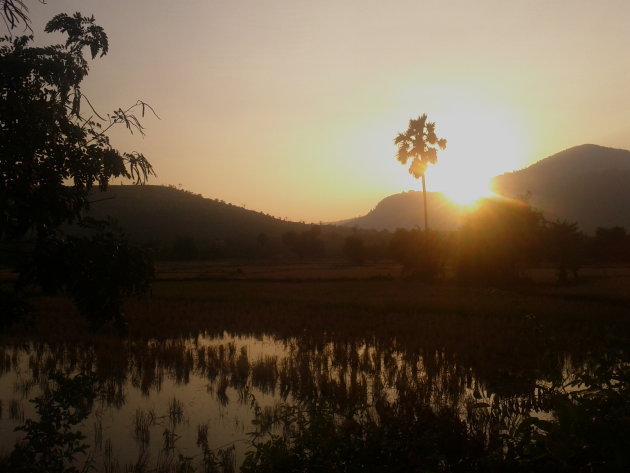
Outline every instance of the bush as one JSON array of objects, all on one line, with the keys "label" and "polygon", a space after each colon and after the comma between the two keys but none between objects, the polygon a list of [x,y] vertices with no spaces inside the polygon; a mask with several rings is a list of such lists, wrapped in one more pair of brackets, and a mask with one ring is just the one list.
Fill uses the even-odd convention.
[{"label": "bush", "polygon": [[543,222],[542,214],[532,209],[526,202],[498,199],[486,199],[480,203],[477,209],[470,214],[458,234],[456,265],[456,271],[459,281],[467,283],[490,283],[497,284],[513,281],[521,276],[521,270],[541,256],[541,241]]},{"label": "bush", "polygon": [[353,412],[338,412],[332,405],[322,401],[314,401],[303,406],[280,405],[272,414],[257,408],[255,423],[257,430],[252,437],[253,451],[247,453],[241,472],[342,472],[443,471],[464,472],[475,471],[478,457],[483,450],[481,442],[468,436],[465,423],[457,418],[455,412],[443,410],[436,413],[432,409],[417,402],[379,403],[375,407],[357,406]]},{"label": "bush", "polygon": [[394,234],[390,242],[390,256],[403,265],[403,274],[408,277],[425,281],[429,281],[433,280],[443,271],[447,257],[447,245],[443,236],[437,232],[433,231],[429,231],[398,229]]},{"label": "bush", "polygon": [[92,375],[80,374],[72,378],[61,375],[53,375],[54,388],[43,396],[33,399],[39,419],[36,421],[29,419],[15,430],[26,432],[24,439],[16,445],[6,465],[0,465],[0,470],[15,473],[78,473],[75,463],[78,456],[87,454],[88,445],[84,442],[87,437],[81,432],[72,429],[87,417],[91,410],[93,401],[96,397],[95,380]]},{"label": "bush", "polygon": [[41,285],[47,291],[62,291],[74,299],[80,312],[87,318],[91,326],[95,329],[110,321],[114,322],[119,330],[125,331],[126,325],[122,311],[122,303],[125,296],[142,294],[146,291],[153,277],[153,265],[148,251],[132,244],[125,238],[109,232],[102,232],[89,237],[50,238],[38,246],[33,267],[27,278]]},{"label": "bush", "polygon": [[358,265],[363,265],[365,261],[365,256],[366,250],[363,241],[360,237],[356,236],[349,236],[345,238],[343,250],[344,254],[351,264]]}]

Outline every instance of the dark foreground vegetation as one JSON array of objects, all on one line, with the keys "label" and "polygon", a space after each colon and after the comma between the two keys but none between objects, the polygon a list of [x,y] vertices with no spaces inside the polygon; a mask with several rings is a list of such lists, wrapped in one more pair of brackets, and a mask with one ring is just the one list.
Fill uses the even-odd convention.
[{"label": "dark foreground vegetation", "polygon": [[[86,373],[97,396],[113,404],[125,402],[125,383],[131,381],[148,392],[159,388],[162,377],[172,377],[182,384],[197,375],[207,378],[218,401],[236,393],[240,401],[252,405],[255,421],[243,465],[238,465],[229,447],[200,443],[198,456],[178,455],[176,436],[160,466],[148,461],[127,471],[231,471],[238,466],[244,471],[626,471],[630,460],[623,445],[628,434],[629,399],[627,294],[628,276],[589,279],[573,287],[539,284],[503,289],[396,280],[168,281],[154,283],[152,298],[126,302],[129,325],[128,339],[92,331],[66,298],[41,298],[34,301],[39,317],[14,327],[8,341],[15,346],[32,344],[32,368],[42,380],[59,371],[72,380],[75,373]],[[228,345],[209,348],[193,341],[199,337],[228,335],[270,336],[284,344],[288,358],[272,355],[256,359],[247,350]],[[71,402],[59,403],[54,396],[60,379],[53,378],[48,395],[38,401],[44,410],[76,412]],[[79,451],[81,440],[72,447],[36,444],[42,459],[50,451],[74,452],[75,465],[88,458]],[[254,391],[276,395],[280,403],[273,409],[257,407]],[[16,452],[30,451],[28,433],[47,429],[39,423],[24,424],[25,442],[16,447]],[[17,471],[18,452],[6,460],[6,471]],[[66,442],[69,438],[56,435],[51,442]],[[12,364],[9,347],[3,363]],[[176,422],[166,430],[176,432]]]}]

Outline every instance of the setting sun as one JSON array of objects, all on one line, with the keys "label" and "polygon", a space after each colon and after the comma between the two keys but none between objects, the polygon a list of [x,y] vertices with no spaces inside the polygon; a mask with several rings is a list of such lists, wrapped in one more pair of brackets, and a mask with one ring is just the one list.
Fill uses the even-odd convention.
[{"label": "setting sun", "polygon": [[442,192],[449,200],[461,206],[466,207],[473,205],[482,198],[494,195],[490,188],[490,183],[488,179],[478,179],[470,178],[470,182],[464,183],[464,185],[454,186]]},{"label": "setting sun", "polygon": [[503,97],[493,95],[492,91],[461,85],[453,85],[441,91],[449,100],[435,106],[436,110],[435,119],[438,133],[447,139],[447,148],[439,152],[438,162],[427,170],[427,190],[440,192],[458,205],[469,206],[481,198],[493,195],[490,186],[490,181],[494,176],[523,167],[529,152],[531,140],[523,123],[524,119],[516,105]]}]

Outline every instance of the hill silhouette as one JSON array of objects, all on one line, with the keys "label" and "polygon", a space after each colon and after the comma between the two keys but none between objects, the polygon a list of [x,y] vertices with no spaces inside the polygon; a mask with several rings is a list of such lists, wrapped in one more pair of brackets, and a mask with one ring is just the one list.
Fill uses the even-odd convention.
[{"label": "hill silhouette", "polygon": [[[166,259],[263,258],[303,258],[327,256],[343,256],[345,239],[350,236],[359,236],[366,246],[383,248],[383,236],[378,232],[331,225],[318,225],[284,220],[259,212],[247,209],[216,199],[209,199],[197,194],[170,186],[144,185],[112,185],[107,192],[96,191],[92,194],[89,215],[100,220],[110,219],[135,241],[148,245],[158,251],[158,257]],[[73,231],[83,232],[79,228]]]},{"label": "hill silhouette", "polygon": [[[527,195],[531,204],[543,212],[549,220],[559,219],[578,222],[581,229],[592,234],[597,227],[630,226],[630,151],[586,144],[562,151],[539,161],[524,169],[494,177],[492,181],[494,191],[500,195],[513,198]],[[389,229],[422,227],[423,216],[422,203],[422,192],[410,191],[389,196],[378,203],[376,207],[364,216],[339,222],[342,225],[374,229]],[[429,225],[434,230],[453,230],[459,226],[463,212],[440,193],[429,191]]]},{"label": "hill silhouette", "polygon": [[95,192],[91,199],[90,216],[99,219],[113,218],[117,225],[136,240],[151,244],[159,248],[164,248],[176,241],[183,239],[204,245],[206,249],[213,248],[215,253],[230,254],[230,248],[238,248],[240,253],[244,247],[254,247],[271,242],[279,242],[283,233],[291,231],[298,232],[310,228],[307,224],[285,221],[260,212],[250,210],[215,199],[211,199],[183,190],[172,187],[152,185],[110,185],[108,192]]},{"label": "hill silhouette", "polygon": [[564,219],[577,222],[584,231],[592,234],[597,227],[625,226],[630,229],[630,151],[587,144],[567,149],[541,160],[524,169],[498,176],[493,179],[493,188],[499,195],[510,197],[529,195],[529,201],[535,207],[543,211],[547,219]]},{"label": "hill silhouette", "polygon": [[[416,227],[423,227],[423,197],[421,191],[409,191],[389,196],[380,201],[374,209],[364,216],[339,222],[338,225],[353,226],[364,229],[385,230],[394,230],[398,228],[410,229]],[[461,209],[448,200],[444,195],[438,192],[427,192],[427,199],[429,211],[429,225],[431,229],[444,231],[455,230],[460,224],[463,213]]]},{"label": "hill silhouette", "polygon": [[[282,245],[282,236],[288,232],[304,232],[311,227],[307,224],[282,220],[269,215],[172,187],[150,185],[140,186],[122,186],[112,185],[106,193],[94,192],[90,214],[97,218],[113,217],[123,230],[138,240],[163,248],[182,237],[192,239],[218,251],[233,248],[255,247],[264,244]],[[564,219],[577,222],[584,231],[592,234],[597,227],[630,226],[630,151],[603,147],[589,144],[570,148],[542,160],[524,169],[495,177],[492,182],[496,192],[509,198],[529,194],[530,204],[543,211],[547,219]],[[370,230],[422,227],[423,216],[422,195],[421,191],[409,191],[385,197],[365,216],[337,222],[340,227],[328,227],[327,233],[337,232],[335,239],[350,231],[349,227]],[[464,212],[439,192],[428,192],[430,227],[437,230],[455,230],[460,224]]]}]

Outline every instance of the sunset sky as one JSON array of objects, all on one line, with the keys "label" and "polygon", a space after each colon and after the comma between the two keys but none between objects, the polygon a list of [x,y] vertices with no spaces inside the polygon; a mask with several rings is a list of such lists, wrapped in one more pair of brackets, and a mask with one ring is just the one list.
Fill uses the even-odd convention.
[{"label": "sunset sky", "polygon": [[151,183],[179,185],[184,189],[291,220],[330,221],[364,215],[384,196],[410,189],[419,189],[419,185],[395,159],[394,136],[407,128],[409,119],[426,112],[448,144],[427,176],[428,189],[452,192],[480,187],[490,176],[522,167],[565,148],[586,143],[630,149],[630,0],[461,0],[457,1],[383,0],[189,0],[47,0],[46,5],[27,0],[38,42],[51,42],[42,32],[44,23],[58,12],[93,14],[109,35],[110,53],[93,64],[83,90],[102,114],[141,99],[153,105],[161,119],[145,117],[146,138],[115,132],[113,141],[121,150],[142,152],[151,160],[159,176]]}]

